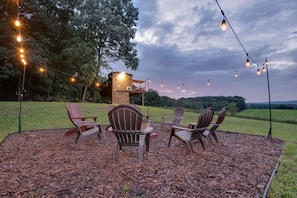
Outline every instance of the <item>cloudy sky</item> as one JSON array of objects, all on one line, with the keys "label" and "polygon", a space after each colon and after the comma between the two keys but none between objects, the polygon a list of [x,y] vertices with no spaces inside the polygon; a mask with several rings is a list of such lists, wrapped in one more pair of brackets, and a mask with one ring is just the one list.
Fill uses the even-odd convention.
[{"label": "cloudy sky", "polygon": [[[144,80],[150,79],[149,87],[158,91],[160,95],[165,95],[173,98],[207,96],[243,96],[247,102],[268,102],[267,73],[256,74],[257,64],[245,67],[246,54],[229,26],[226,31],[221,31],[222,14],[215,0],[134,0],[135,6],[139,8],[138,32],[135,39],[137,43],[138,57],[140,61],[138,70],[134,71],[124,69],[123,65],[118,63],[113,67],[114,71],[125,71],[133,74],[133,79]],[[269,63],[269,73],[271,96],[271,101],[280,101],[297,100],[297,5],[296,0],[235,0],[217,0],[246,51],[259,66],[261,71],[267,56]],[[234,75],[237,70],[238,78]]]}]

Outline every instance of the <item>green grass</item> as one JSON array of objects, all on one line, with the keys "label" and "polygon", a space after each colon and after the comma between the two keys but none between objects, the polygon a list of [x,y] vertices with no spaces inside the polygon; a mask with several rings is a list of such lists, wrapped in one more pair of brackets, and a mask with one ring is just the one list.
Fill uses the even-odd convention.
[{"label": "green grass", "polygon": [[[272,109],[271,111],[272,117],[272,121],[279,122],[283,122],[288,123],[297,124],[297,110],[288,110],[276,109]],[[238,117],[248,118],[265,120],[269,120],[270,118],[269,113],[269,109],[248,109],[236,114],[237,118]]]},{"label": "green grass", "polygon": [[[277,173],[274,178],[269,191],[269,197],[297,197],[297,124],[290,124],[297,120],[297,110],[273,110],[272,113],[273,120],[272,125],[272,136],[284,140],[286,145],[280,166]],[[65,102],[23,102],[22,105],[21,127],[22,131],[45,129],[68,128],[73,127],[67,115]],[[267,121],[269,114],[268,110],[264,109],[257,110],[247,110],[238,114],[239,117],[233,117],[227,116],[219,129],[226,131],[262,135],[267,136],[269,129],[269,121]],[[20,102],[0,102],[0,142],[9,134],[14,132],[18,132],[19,128],[19,112]],[[107,109],[108,104],[79,103],[85,115],[99,116],[99,121],[104,125],[108,125]],[[142,113],[146,115],[149,111],[150,119],[155,122],[161,122],[163,116],[168,116],[172,115],[173,111],[169,109],[157,108],[141,106]],[[191,112],[185,112],[184,118],[180,124],[185,126],[189,123],[197,121],[199,113]],[[247,119],[241,117],[249,117]],[[291,123],[286,123],[288,121]]]}]

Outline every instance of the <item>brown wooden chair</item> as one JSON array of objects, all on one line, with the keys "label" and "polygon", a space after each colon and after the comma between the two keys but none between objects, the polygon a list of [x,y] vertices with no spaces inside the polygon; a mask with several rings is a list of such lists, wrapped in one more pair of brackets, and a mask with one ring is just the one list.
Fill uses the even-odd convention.
[{"label": "brown wooden chair", "polygon": [[[82,110],[81,109],[77,103],[70,103],[67,105],[67,109],[69,109],[69,112],[74,122],[75,121],[86,121],[90,123],[96,123],[98,116],[83,116]],[[67,136],[75,133],[79,133],[79,130],[76,128],[69,130],[65,135]],[[81,128],[83,131],[87,128],[89,127],[85,126]],[[91,129],[94,126],[90,126]]]},{"label": "brown wooden chair", "polygon": [[143,155],[143,148],[145,144],[147,152],[149,150],[150,134],[154,129],[151,127],[142,128],[141,126],[146,126],[141,123],[143,122],[142,117],[142,113],[134,107],[130,105],[123,105],[125,104],[117,106],[108,112],[108,116],[112,130],[115,135],[117,142],[114,155],[114,160],[116,160],[116,156],[118,148],[121,150],[123,146],[138,146],[139,154],[139,163],[143,162],[142,161]]},{"label": "brown wooden chair", "polygon": [[161,129],[163,130],[164,125],[168,125],[172,126],[173,125],[178,125],[176,126],[180,125],[180,121],[183,119],[184,113],[184,108],[180,107],[178,107],[174,109],[174,113],[172,118],[172,116],[163,116],[162,118],[162,122]]},{"label": "brown wooden chair", "polygon": [[[104,141],[105,144],[106,142],[105,134],[102,132],[100,123],[96,122],[97,117],[92,117],[94,116],[88,117],[79,117],[79,115],[82,115],[82,111],[78,105],[74,103],[71,103],[67,105],[67,110],[68,116],[71,121],[76,128],[75,129],[77,133],[76,143],[76,147],[79,148],[81,143],[83,142],[86,137],[98,135],[97,136],[100,141],[102,134]],[[91,118],[90,122],[86,119]]]},{"label": "brown wooden chair", "polygon": [[213,144],[211,137],[212,135],[213,137],[217,143],[218,141],[218,140],[217,136],[215,132],[219,126],[220,126],[224,119],[226,115],[227,111],[226,107],[223,107],[219,114],[217,119],[216,122],[210,124],[211,128],[209,130],[205,130],[203,134],[201,135],[206,138],[210,144]]},{"label": "brown wooden chair", "polygon": [[193,128],[189,128],[178,126],[173,125],[168,145],[169,148],[172,137],[175,137],[186,144],[188,149],[191,154],[193,151],[192,141],[197,140],[201,142],[203,149],[205,149],[203,141],[201,137],[203,133],[207,128],[211,122],[213,118],[214,114],[214,112],[213,108],[209,107],[210,108],[207,108],[200,114],[198,118],[197,125]]}]

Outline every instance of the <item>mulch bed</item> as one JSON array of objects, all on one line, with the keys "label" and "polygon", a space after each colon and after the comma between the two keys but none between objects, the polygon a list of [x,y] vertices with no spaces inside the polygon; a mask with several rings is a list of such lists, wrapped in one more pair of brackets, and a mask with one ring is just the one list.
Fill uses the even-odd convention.
[{"label": "mulch bed", "polygon": [[138,164],[138,149],[134,147],[124,147],[117,155],[117,160],[113,162],[113,156],[116,143],[112,133],[107,130],[106,134],[108,141],[107,145],[95,138],[89,138],[84,141],[79,149],[75,149],[75,135],[63,136],[69,129],[60,129],[33,131],[11,134],[0,144],[0,197],[221,197],[261,197],[280,156],[281,156],[284,142],[278,139],[270,139],[260,136],[223,132],[218,132],[219,143],[211,145],[205,140],[206,151],[199,142],[193,144],[194,153],[189,153],[186,146],[174,138],[169,149],[167,146],[171,129],[161,131],[159,123],[152,123],[154,130],[159,136],[151,140],[150,151],[145,153],[142,164]]}]

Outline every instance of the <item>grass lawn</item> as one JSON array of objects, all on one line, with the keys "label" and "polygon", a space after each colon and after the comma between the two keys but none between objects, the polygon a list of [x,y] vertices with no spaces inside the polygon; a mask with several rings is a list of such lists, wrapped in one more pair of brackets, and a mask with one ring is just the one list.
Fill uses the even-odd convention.
[{"label": "grass lawn", "polygon": [[[32,130],[45,129],[68,128],[73,127],[67,115],[65,102],[22,102],[22,108],[21,117],[19,116],[20,102],[0,102],[0,142],[9,134],[14,132]],[[297,110],[273,110],[272,136],[284,140],[286,144],[278,171],[274,178],[269,190],[268,197],[297,197],[297,124],[294,122],[297,121]],[[227,115],[223,123],[219,128],[219,130],[252,134],[267,136],[269,129],[269,121],[263,120],[269,117],[268,110],[249,110],[238,114],[239,117],[231,117]],[[80,103],[84,115],[95,116],[99,116],[99,120],[103,125],[108,124],[107,111],[108,104]],[[163,116],[169,116],[173,114],[172,110],[168,109],[140,106],[144,115],[149,114],[152,121],[157,122],[161,122]],[[199,113],[189,112],[186,111],[181,124],[185,126],[189,123],[197,121]],[[249,117],[248,119],[241,117]],[[291,123],[283,123],[289,121]]]}]

